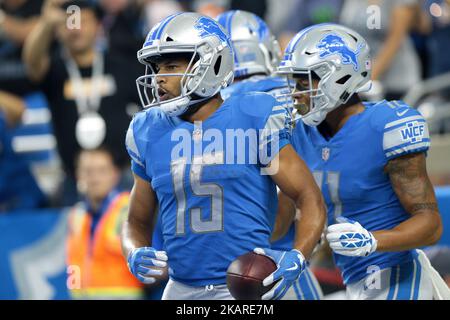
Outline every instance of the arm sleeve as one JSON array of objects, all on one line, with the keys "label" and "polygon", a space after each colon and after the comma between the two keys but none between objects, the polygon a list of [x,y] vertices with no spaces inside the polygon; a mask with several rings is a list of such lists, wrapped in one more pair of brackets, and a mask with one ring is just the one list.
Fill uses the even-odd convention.
[{"label": "arm sleeve", "polygon": [[283,147],[290,143],[291,135],[291,120],[288,112],[286,108],[278,103],[275,103],[264,123],[260,131],[258,145],[259,162],[262,167],[267,166],[270,162],[280,151]]},{"label": "arm sleeve", "polygon": [[134,118],[131,122],[127,132],[126,139],[126,148],[128,153],[131,158],[131,170],[137,175],[143,179],[150,182],[151,180],[147,173],[145,164],[145,160],[138,147],[138,144],[136,143],[134,125],[135,123]]},{"label": "arm sleeve", "polygon": [[398,109],[395,119],[391,118],[385,125],[383,131],[383,149],[385,157],[388,161],[392,159],[409,153],[426,152],[430,146],[430,137],[426,121],[420,113],[413,109],[409,108],[409,110],[405,109]]}]

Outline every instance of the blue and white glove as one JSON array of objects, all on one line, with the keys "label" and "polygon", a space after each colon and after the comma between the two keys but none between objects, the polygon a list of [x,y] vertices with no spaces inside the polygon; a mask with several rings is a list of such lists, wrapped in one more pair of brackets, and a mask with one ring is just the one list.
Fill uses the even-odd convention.
[{"label": "blue and white glove", "polygon": [[328,227],[326,237],[332,250],[337,254],[356,257],[365,257],[376,251],[377,245],[377,241],[374,236],[357,222],[340,216],[337,220],[339,223],[332,225]]},{"label": "blue and white glove", "polygon": [[127,260],[129,269],[132,274],[140,281],[146,284],[153,284],[156,280],[155,276],[160,276],[163,274],[163,270],[158,269],[154,269],[154,267],[158,267],[163,268],[167,266],[167,262],[168,258],[165,251],[157,251],[151,247],[143,247],[139,248],[136,248],[129,253]]},{"label": "blue and white glove", "polygon": [[264,255],[272,259],[277,264],[277,269],[271,274],[263,280],[263,285],[268,286],[277,281],[273,288],[262,296],[262,300],[278,300],[282,298],[304,270],[306,266],[306,261],[302,253],[295,249],[288,251],[281,251],[269,249],[255,248],[254,252],[261,255]]}]

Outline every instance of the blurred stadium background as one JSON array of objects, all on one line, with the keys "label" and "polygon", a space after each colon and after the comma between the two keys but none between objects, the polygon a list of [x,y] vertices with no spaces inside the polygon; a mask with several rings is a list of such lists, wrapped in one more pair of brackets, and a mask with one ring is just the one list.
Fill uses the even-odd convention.
[{"label": "blurred stadium background", "polygon": [[[70,290],[80,288],[79,270],[71,262],[85,257],[77,257],[77,250],[90,256],[95,249],[92,241],[71,244],[74,229],[86,210],[75,204],[85,201],[91,191],[118,186],[114,195],[104,192],[103,196],[118,197],[131,188],[131,179],[124,148],[125,131],[132,115],[140,109],[134,79],[145,71],[135,58],[150,28],[165,16],[180,11],[197,11],[213,17],[228,9],[240,9],[253,12],[266,20],[284,48],[295,33],[309,25],[324,22],[338,22],[353,28],[365,37],[372,48],[375,86],[364,98],[370,100],[401,99],[418,109],[427,119],[432,137],[431,149],[428,154],[428,171],[435,187],[444,224],[444,234],[438,246],[428,250],[432,262],[441,274],[450,282],[450,0],[229,0],[107,0],[85,1],[33,0],[0,0],[0,229],[0,299],[138,298],[159,299],[164,279],[156,285],[144,288],[125,279],[106,290]],[[77,89],[91,93],[99,89],[101,103],[97,109],[106,122],[105,148],[90,154],[79,151],[90,148],[75,132],[79,94]],[[66,18],[72,14],[67,4],[79,4],[81,8],[94,8],[92,18],[100,23],[100,28],[83,28],[83,18],[80,30],[63,35],[57,30],[45,31],[51,42],[42,41],[36,30],[53,18],[48,8],[52,3],[62,7]],[[102,85],[85,88],[86,82],[93,84],[95,66],[77,61],[83,82],[79,87],[63,55],[58,55],[62,48],[76,50],[90,41],[88,32],[93,32],[95,52],[103,52],[105,67],[102,74]],[[342,289],[341,280],[326,252],[320,252],[313,263],[314,270],[329,299]],[[89,223],[88,238],[100,242],[100,233],[114,232],[115,236],[102,238],[103,246],[117,251],[117,229],[126,204],[126,195],[122,206],[106,210],[112,217],[110,230],[95,219]],[[116,274],[126,268],[123,258],[111,260],[100,255],[95,263],[107,263]],[[47,72],[36,82],[36,76],[44,63],[50,63]],[[89,123],[89,135],[98,134],[95,121]],[[111,185],[99,183],[93,177],[110,181]],[[58,15],[53,11],[54,26]],[[94,271],[87,276],[98,277]],[[39,55],[41,60],[32,60]]]}]

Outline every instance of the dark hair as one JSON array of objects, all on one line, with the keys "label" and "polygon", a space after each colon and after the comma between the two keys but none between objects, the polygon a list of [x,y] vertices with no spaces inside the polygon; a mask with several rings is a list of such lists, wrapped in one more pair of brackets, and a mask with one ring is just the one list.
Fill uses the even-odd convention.
[{"label": "dark hair", "polygon": [[79,7],[81,11],[82,10],[84,9],[88,9],[92,10],[95,15],[96,18],[100,21],[103,17],[103,12],[99,5],[94,1],[90,0],[71,0],[67,2],[66,2],[61,5],[61,8],[67,11],[67,7],[68,8],[73,5]]}]

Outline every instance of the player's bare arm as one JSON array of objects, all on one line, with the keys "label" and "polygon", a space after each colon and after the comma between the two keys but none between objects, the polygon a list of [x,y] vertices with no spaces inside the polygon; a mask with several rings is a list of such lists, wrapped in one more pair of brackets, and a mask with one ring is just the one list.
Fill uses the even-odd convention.
[{"label": "player's bare arm", "polygon": [[127,260],[130,271],[142,282],[146,284],[153,284],[159,279],[163,278],[168,259],[166,253],[162,251],[157,251],[151,247],[157,203],[155,194],[149,183],[136,175],[134,175],[134,185],[131,193],[129,210],[127,218],[124,223],[122,231],[122,250]]},{"label": "player's bare arm", "polygon": [[122,245],[124,256],[127,257],[130,252],[135,248],[151,246],[152,235],[153,231],[153,225],[155,218],[157,201],[155,194],[150,185],[147,181],[134,174],[134,185],[131,192],[130,199],[130,203],[128,215],[124,223],[122,231]]},{"label": "player's bare arm", "polygon": [[378,241],[378,251],[401,251],[434,244],[438,241],[442,233],[442,226],[434,190],[426,171],[426,161],[424,153],[415,153],[417,154],[406,155],[389,161],[385,168],[386,173],[389,175],[392,186],[402,205],[407,212],[411,214],[411,218],[400,224],[392,230],[375,231],[373,234]]},{"label": "player's bare arm", "polygon": [[[320,190],[316,184],[314,178],[304,162],[297,154],[291,145],[287,145],[278,153],[279,168],[278,172],[271,177],[281,190],[284,193],[294,201],[296,208],[300,210],[302,214],[296,226],[296,237],[294,241],[294,248],[302,252],[307,260],[309,258],[314,248],[319,240],[324,227],[326,216],[326,211],[323,199]],[[287,215],[288,222],[292,222],[292,213]]]},{"label": "player's bare arm", "polygon": [[290,198],[280,191],[278,194],[278,205],[275,224],[274,229],[271,236],[271,242],[274,242],[282,238],[288,231],[295,218],[296,211],[295,204]]}]

